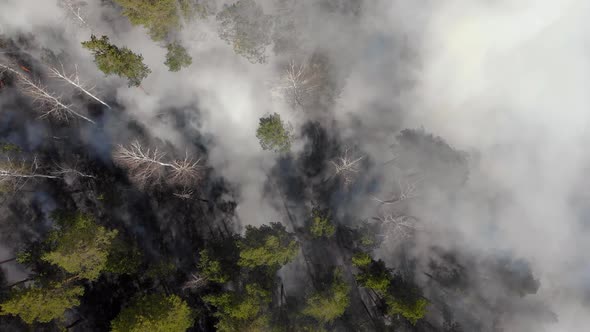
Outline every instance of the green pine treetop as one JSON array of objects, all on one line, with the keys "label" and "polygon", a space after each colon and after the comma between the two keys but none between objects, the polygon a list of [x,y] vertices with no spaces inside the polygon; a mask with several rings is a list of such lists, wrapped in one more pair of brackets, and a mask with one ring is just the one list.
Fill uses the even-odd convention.
[{"label": "green pine treetop", "polygon": [[119,314],[111,323],[113,332],[143,332],[147,331],[152,332],[180,332],[185,331],[193,325],[194,319],[194,314],[186,302],[179,297],[175,295],[166,296],[161,294],[154,294],[141,297],[134,301],[127,307],[122,310]]},{"label": "green pine treetop", "polygon": [[55,319],[61,319],[67,309],[71,308],[80,304],[79,298],[84,294],[84,288],[80,286],[71,286],[60,283],[54,283],[44,286],[35,286],[23,289],[14,290],[9,299],[0,305],[0,315],[18,315],[25,323],[32,324],[36,322],[45,323],[49,322]]},{"label": "green pine treetop", "polygon": [[329,238],[333,236],[336,230],[336,227],[332,223],[328,214],[328,213],[317,208],[314,208],[312,212],[312,218],[310,228],[310,232],[314,238]]},{"label": "green pine treetop", "polygon": [[265,312],[271,301],[271,296],[270,292],[265,290],[257,284],[247,284],[243,293],[228,291],[219,294],[215,294],[204,296],[203,300],[216,307],[218,311],[215,315],[220,320],[216,325],[217,331],[223,332],[242,331],[260,331],[269,324],[269,319]]},{"label": "green pine treetop", "polygon": [[224,283],[228,282],[230,278],[229,274],[224,271],[222,266],[222,262],[216,259],[211,255],[207,249],[200,250],[200,259],[198,265],[199,270],[202,275],[207,278],[208,281],[220,283]]},{"label": "green pine treetop", "polygon": [[82,42],[82,46],[92,52],[95,58],[95,62],[98,68],[107,75],[113,74],[128,79],[128,86],[139,86],[144,78],[145,78],[152,72],[143,62],[143,56],[134,53],[126,47],[120,48],[110,42],[108,36],[102,36],[99,40],[94,34],[89,41]]},{"label": "green pine treetop", "polygon": [[83,214],[62,214],[55,217],[59,228],[50,233],[48,240],[53,249],[42,255],[41,259],[62,268],[69,273],[73,274],[82,279],[96,280],[107,265],[108,258],[112,247],[112,243],[117,235],[116,229],[111,231],[95,223],[91,216]]},{"label": "green pine treetop", "polygon": [[420,298],[413,302],[406,302],[398,300],[392,297],[388,297],[386,301],[388,308],[388,314],[393,316],[398,314],[402,316],[409,321],[414,325],[421,319],[425,316],[429,302],[425,298]]},{"label": "green pine treetop", "polygon": [[185,48],[181,45],[177,43],[171,43],[167,45],[167,52],[165,64],[169,69],[169,71],[174,72],[180,71],[184,67],[189,67],[192,63],[192,59]]},{"label": "green pine treetop", "polygon": [[259,139],[261,147],[265,150],[271,150],[277,152],[287,152],[290,150],[291,142],[291,135],[290,130],[286,124],[281,119],[279,114],[275,113],[265,117],[260,118],[259,122],[259,126],[256,133],[256,137]]},{"label": "green pine treetop", "polygon": [[133,25],[142,25],[148,30],[149,34],[153,40],[158,41],[164,40],[170,32],[181,28],[181,18],[190,19],[194,13],[189,0],[120,0],[115,0],[123,9],[123,13]]},{"label": "green pine treetop", "polygon": [[342,278],[341,272],[338,268],[334,273],[332,283],[327,290],[314,293],[307,299],[306,306],[303,310],[303,314],[314,318],[323,324],[332,322],[339,317],[343,315],[350,302],[349,294],[350,292],[350,288]]},{"label": "green pine treetop", "polygon": [[352,264],[356,267],[360,268],[367,267],[372,261],[372,259],[369,254],[368,254],[364,252],[357,252],[359,253],[355,253],[352,257]]},{"label": "green pine treetop", "polygon": [[277,268],[293,260],[299,251],[299,245],[292,233],[287,232],[284,226],[279,223],[272,223],[269,225],[263,225],[257,228],[247,225],[244,238],[238,244],[240,251],[240,257],[238,265],[251,268],[261,266],[265,266]]},{"label": "green pine treetop", "polygon": [[219,32],[220,38],[233,46],[235,53],[243,56],[253,63],[262,63],[266,61],[265,51],[267,46],[271,43],[272,20],[271,16],[264,14],[262,7],[253,0],[240,0],[230,5],[225,5],[224,9],[217,15],[217,20],[220,21],[220,28]]}]

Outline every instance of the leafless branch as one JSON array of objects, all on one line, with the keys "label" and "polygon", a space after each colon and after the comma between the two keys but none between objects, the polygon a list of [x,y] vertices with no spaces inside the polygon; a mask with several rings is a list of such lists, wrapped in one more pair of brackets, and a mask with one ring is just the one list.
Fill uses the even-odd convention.
[{"label": "leafless branch", "polygon": [[57,96],[47,90],[40,82],[36,82],[32,79],[7,65],[0,64],[0,70],[4,71],[8,71],[16,76],[18,83],[24,94],[32,98],[34,102],[39,105],[43,114],[39,117],[42,118],[52,116],[58,119],[67,120],[72,116],[78,117],[84,120],[94,124],[95,122],[89,118],[75,111],[71,105],[64,104],[59,96]]},{"label": "leafless branch", "polygon": [[50,74],[52,77],[60,79],[72,86],[103,105],[110,109],[111,108],[107,103],[103,101],[95,95],[92,91],[95,87],[89,87],[80,81],[78,73],[77,65],[75,65],[75,71],[71,74],[67,74],[62,63],[61,66],[61,70],[54,67],[49,67]]},{"label": "leafless branch", "polygon": [[194,191],[190,189],[185,187],[182,191],[173,194],[173,195],[181,199],[188,200],[188,199],[192,199],[192,197],[194,193]]},{"label": "leafless branch", "polygon": [[50,172],[54,175],[61,177],[69,176],[78,177],[92,178],[96,178],[96,176],[89,174],[84,173],[80,171],[77,169],[77,165],[72,166],[74,167],[70,167],[63,165],[57,165],[56,163],[56,169]]},{"label": "leafless branch", "polygon": [[397,187],[396,193],[393,194],[391,198],[383,200],[376,197],[372,195],[372,199],[378,202],[383,205],[394,204],[404,201],[408,199],[415,198],[419,196],[416,186],[420,179],[412,182],[407,182],[398,177],[397,182]]},{"label": "leafless branch", "polygon": [[0,185],[6,185],[15,190],[17,190],[21,188],[30,180],[42,178],[49,179],[57,179],[61,177],[55,175],[39,173],[38,170],[38,164],[35,157],[32,162],[28,163],[23,160],[18,162],[9,157],[8,157],[0,163]]},{"label": "leafless branch", "polygon": [[130,175],[130,178],[139,186],[143,188],[150,181],[159,182],[162,176],[162,168],[165,164],[160,161],[166,155],[158,150],[145,149],[145,151],[137,140],[127,148],[120,144],[114,155],[115,162],[127,170]]},{"label": "leafless branch", "polygon": [[170,175],[168,178],[168,183],[175,185],[183,185],[192,184],[196,183],[201,180],[202,174],[202,167],[200,164],[200,158],[196,160],[190,159],[187,154],[184,159],[180,160],[175,160],[171,163],[170,170]]},{"label": "leafless branch", "polygon": [[387,165],[390,164],[395,163],[397,159],[400,156],[397,154],[393,153],[391,159],[390,159],[383,164],[383,165]]},{"label": "leafless branch", "polygon": [[61,0],[61,3],[67,11],[67,15],[76,21],[80,26],[85,27],[91,30],[91,28],[86,19],[86,15],[82,11],[82,6],[84,3],[79,1],[73,0]]},{"label": "leafless branch", "polygon": [[140,187],[144,187],[149,183],[158,183],[164,180],[173,185],[182,185],[186,186],[198,182],[201,178],[203,169],[200,165],[200,159],[194,160],[188,157],[188,156],[181,160],[174,160],[171,162],[163,162],[166,154],[156,149],[144,149],[139,142],[136,141],[131,144],[129,148],[120,145],[115,152],[114,156],[115,162],[127,170],[133,181],[137,183]]},{"label": "leafless branch", "polygon": [[418,223],[418,219],[414,217],[403,215],[396,215],[390,214],[383,216],[377,217],[374,219],[380,220],[386,226],[388,226],[387,235],[392,235],[395,237],[408,238],[412,236],[414,232],[422,230],[422,227]]},{"label": "leafless branch", "polygon": [[306,60],[298,64],[293,59],[282,74],[280,82],[276,88],[280,93],[291,102],[304,109],[305,109],[313,97],[315,92],[320,86],[321,77],[319,73],[310,66]]},{"label": "leafless branch", "polygon": [[341,155],[334,159],[330,161],[334,167],[335,171],[334,175],[341,176],[344,180],[345,186],[348,186],[353,183],[359,171],[359,167],[360,163],[366,156],[355,157],[353,153],[352,154],[348,146]]},{"label": "leafless branch", "polygon": [[184,284],[182,288],[184,290],[190,289],[191,290],[195,290],[200,288],[206,285],[207,283],[207,278],[194,273],[191,274],[191,279],[190,279],[186,282]]}]

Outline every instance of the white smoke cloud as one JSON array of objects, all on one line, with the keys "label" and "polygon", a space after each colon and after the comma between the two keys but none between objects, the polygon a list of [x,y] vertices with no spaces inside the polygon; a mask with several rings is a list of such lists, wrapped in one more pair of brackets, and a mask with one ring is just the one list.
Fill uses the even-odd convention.
[{"label": "white smoke cloud", "polygon": [[[423,125],[458,148],[475,148],[482,154],[479,166],[474,172],[470,186],[476,191],[504,195],[511,202],[499,207],[492,219],[486,218],[482,207],[475,207],[475,213],[466,213],[470,206],[481,203],[467,200],[452,207],[452,225],[469,240],[470,246],[483,250],[506,249],[530,261],[535,275],[540,278],[541,286],[539,294],[558,316],[558,322],[535,327],[547,331],[583,331],[589,324],[583,292],[587,290],[587,232],[582,225],[583,217],[572,203],[571,196],[581,189],[577,184],[584,180],[588,157],[587,150],[590,97],[588,93],[590,61],[586,40],[590,37],[586,24],[589,3],[572,0],[559,2],[547,1],[451,1],[432,6],[432,15],[424,31],[420,52],[423,65],[415,90],[416,98],[407,123],[411,125]],[[505,326],[510,331],[533,330],[517,320]],[[494,225],[495,233],[490,230],[490,223]]]}]

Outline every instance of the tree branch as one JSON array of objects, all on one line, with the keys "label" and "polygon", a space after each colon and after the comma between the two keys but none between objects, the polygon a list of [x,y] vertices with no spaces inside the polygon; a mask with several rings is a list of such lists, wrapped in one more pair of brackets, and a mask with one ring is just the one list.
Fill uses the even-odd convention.
[{"label": "tree branch", "polygon": [[75,73],[68,75],[65,70],[63,64],[60,63],[61,67],[61,71],[53,67],[49,67],[50,74],[52,77],[60,79],[69,84],[83,93],[110,109],[111,108],[107,103],[103,101],[91,92],[94,87],[87,87],[82,83],[80,81],[78,74],[77,65],[75,65]]},{"label": "tree branch", "polygon": [[69,116],[73,115],[94,124],[95,122],[89,118],[77,112],[69,105],[64,104],[60,99],[60,97],[54,95],[39,83],[35,83],[32,79],[4,64],[0,64],[0,69],[10,72],[15,75],[24,94],[28,95],[35,102],[46,108],[40,118],[44,118],[49,116],[53,116],[59,119],[68,120]]}]

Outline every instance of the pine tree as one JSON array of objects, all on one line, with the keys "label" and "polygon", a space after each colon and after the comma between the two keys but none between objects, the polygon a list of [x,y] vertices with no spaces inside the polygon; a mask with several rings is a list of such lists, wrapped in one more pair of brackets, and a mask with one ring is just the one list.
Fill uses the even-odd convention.
[{"label": "pine tree", "polygon": [[353,257],[353,263],[362,270],[356,275],[356,279],[359,284],[364,287],[369,288],[377,292],[380,296],[384,296],[388,293],[391,282],[391,277],[390,272],[386,267],[384,262],[380,260],[378,261],[373,261],[368,255],[364,256],[360,256],[363,254],[358,254]]},{"label": "pine tree", "polygon": [[71,286],[59,283],[55,283],[43,286],[35,286],[14,291],[8,300],[0,305],[1,310],[0,315],[17,315],[24,321],[29,324],[36,322],[45,323],[62,318],[66,310],[80,304],[79,297],[83,295],[84,291],[83,287],[77,286]]},{"label": "pine tree", "polygon": [[222,262],[212,257],[212,256],[207,249],[200,250],[200,259],[198,267],[202,275],[206,277],[208,281],[223,283],[228,282],[230,277],[222,268]]},{"label": "pine tree", "polygon": [[387,313],[391,316],[400,315],[406,319],[411,323],[414,324],[425,316],[429,302],[422,296],[421,291],[414,283],[409,280],[405,279],[399,274],[396,274],[391,277],[391,283],[388,294],[384,297],[387,305]]},{"label": "pine tree", "polygon": [[392,275],[390,271],[382,260],[374,261],[367,253],[356,253],[352,258],[353,263],[360,271],[355,276],[359,285],[371,289],[383,299],[386,305],[385,309],[388,315],[393,316],[401,315],[411,323],[414,324],[426,314],[427,306],[429,302],[421,296],[419,288],[412,283],[404,279],[398,274]]},{"label": "pine tree", "polygon": [[312,294],[307,300],[307,305],[303,310],[303,314],[310,316],[322,323],[330,323],[339,317],[343,315],[350,302],[349,294],[350,292],[350,288],[342,278],[341,272],[338,268],[334,273],[332,284],[325,290]]},{"label": "pine tree", "polygon": [[111,323],[113,332],[142,332],[146,331],[155,332],[168,332],[172,331],[179,332],[185,331],[193,325],[194,319],[194,315],[187,303],[179,297],[175,295],[167,296],[159,294],[154,294],[141,297],[131,303],[131,305],[123,309],[117,317]]},{"label": "pine tree", "polygon": [[388,314],[393,316],[398,314],[402,316],[414,325],[421,319],[425,316],[429,302],[425,298],[420,298],[414,301],[409,302],[396,299],[392,297],[389,297],[386,302],[388,307]]},{"label": "pine tree", "polygon": [[224,9],[217,15],[217,20],[220,21],[219,37],[233,46],[235,53],[243,56],[253,63],[262,63],[266,61],[265,51],[267,46],[271,43],[272,17],[264,14],[262,7],[253,0],[239,0],[231,5],[225,5]]},{"label": "pine tree", "polygon": [[243,240],[238,243],[240,251],[240,257],[238,265],[251,268],[261,266],[265,266],[277,268],[293,260],[299,251],[299,244],[295,239],[293,234],[286,231],[285,227],[279,223],[272,223],[269,225],[264,225],[257,228],[250,226],[246,226],[246,232]]},{"label": "pine tree", "polygon": [[123,9],[123,15],[127,16],[132,25],[142,25],[148,30],[150,35],[153,40],[158,41],[165,39],[171,31],[181,28],[181,17],[187,19],[191,17],[194,11],[190,4],[189,0],[152,0],[148,1],[144,0],[115,0]]},{"label": "pine tree", "polygon": [[167,52],[165,64],[171,72],[176,72],[180,70],[184,67],[189,67],[192,63],[192,59],[185,48],[181,45],[177,43],[172,43],[167,45]]},{"label": "pine tree", "polygon": [[333,236],[336,230],[335,226],[333,225],[327,212],[323,211],[318,208],[314,208],[312,212],[312,218],[310,227],[310,231],[311,235],[315,238],[329,238]]},{"label": "pine tree", "polygon": [[128,86],[139,86],[144,78],[145,78],[152,72],[143,62],[143,56],[134,53],[126,47],[119,48],[115,45],[111,44],[107,36],[102,36],[99,40],[94,34],[89,41],[82,42],[82,46],[92,52],[95,58],[95,62],[100,70],[107,75],[114,74],[128,79]]},{"label": "pine tree", "polygon": [[291,142],[290,143],[291,137],[290,130],[286,124],[282,122],[279,114],[275,113],[266,117],[260,118],[259,125],[256,135],[260,142],[261,146],[264,150],[271,150],[277,152],[287,152],[290,150]]},{"label": "pine tree", "polygon": [[216,330],[222,332],[243,331],[262,331],[269,322],[268,316],[264,313],[271,301],[271,294],[256,284],[249,284],[245,286],[245,291],[241,293],[232,291],[227,291],[220,294],[208,295],[202,298],[204,301],[216,307],[218,311],[215,315],[220,320],[216,325]]},{"label": "pine tree", "polygon": [[73,274],[82,279],[96,280],[102,271],[106,268],[113,241],[117,234],[116,230],[110,231],[103,227],[96,224],[90,216],[82,214],[75,214],[73,215],[64,214],[55,216],[59,229],[51,232],[49,239],[49,243],[53,249],[42,256],[42,260],[59,266],[69,273]]}]

